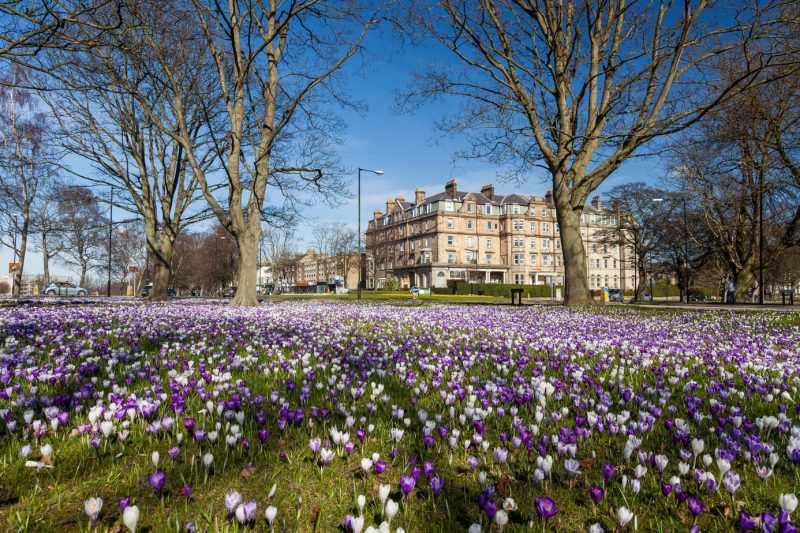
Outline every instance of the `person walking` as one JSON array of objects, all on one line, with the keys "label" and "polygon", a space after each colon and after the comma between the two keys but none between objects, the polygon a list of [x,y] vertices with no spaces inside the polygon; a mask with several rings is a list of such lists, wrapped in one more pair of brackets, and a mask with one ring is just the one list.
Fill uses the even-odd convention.
[{"label": "person walking", "polygon": [[729,276],[726,289],[727,295],[726,299],[726,303],[733,305],[736,303],[735,298],[735,283],[733,277]]}]

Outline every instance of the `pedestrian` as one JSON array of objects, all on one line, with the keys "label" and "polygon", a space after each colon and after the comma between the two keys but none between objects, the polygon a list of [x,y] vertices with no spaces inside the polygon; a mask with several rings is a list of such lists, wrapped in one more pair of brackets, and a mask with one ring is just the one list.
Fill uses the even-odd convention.
[{"label": "pedestrian", "polygon": [[735,283],[733,277],[730,275],[727,284],[727,294],[726,303],[733,305],[736,303],[735,298]]}]

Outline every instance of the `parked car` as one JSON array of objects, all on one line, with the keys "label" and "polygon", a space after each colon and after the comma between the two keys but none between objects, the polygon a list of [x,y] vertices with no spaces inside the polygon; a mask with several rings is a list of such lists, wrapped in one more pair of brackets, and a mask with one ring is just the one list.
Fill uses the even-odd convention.
[{"label": "parked car", "polygon": [[610,302],[624,302],[624,297],[623,293],[621,289],[608,289],[608,297]]},{"label": "parked car", "polygon": [[44,287],[43,292],[46,295],[57,296],[88,296],[88,290],[69,282],[65,282],[53,281]]},{"label": "parked car", "polygon": [[237,287],[236,287],[230,286],[232,287],[227,287],[223,288],[221,294],[223,298],[232,298],[236,295],[237,289]]},{"label": "parked car", "polygon": [[[140,293],[141,297],[145,298],[149,296],[152,290],[153,284],[152,282],[145,285],[142,289]],[[171,287],[167,287],[167,296],[171,298],[176,296],[176,290]]]},{"label": "parked car", "polygon": [[692,294],[688,294],[688,302],[706,302],[711,300],[710,296],[700,293],[696,293]]}]

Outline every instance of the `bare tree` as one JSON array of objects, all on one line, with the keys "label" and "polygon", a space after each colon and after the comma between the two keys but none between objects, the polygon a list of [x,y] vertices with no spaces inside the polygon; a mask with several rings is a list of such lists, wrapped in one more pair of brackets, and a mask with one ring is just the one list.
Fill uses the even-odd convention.
[{"label": "bare tree", "polygon": [[616,212],[618,224],[602,228],[597,231],[597,237],[601,243],[615,245],[628,250],[625,261],[638,272],[638,282],[635,288],[632,301],[638,301],[646,289],[647,271],[647,262],[652,260],[661,253],[665,252],[666,239],[671,227],[681,222],[676,222],[676,211],[674,202],[664,202],[666,193],[641,182],[635,182],[616,186],[606,194]]},{"label": "bare tree", "polygon": [[280,282],[286,282],[288,271],[295,260],[298,240],[296,234],[296,228],[293,222],[279,225],[265,225],[262,232],[262,252],[265,259],[269,262],[275,283],[277,288]]},{"label": "bare tree", "polygon": [[60,219],[61,230],[56,236],[63,251],[57,258],[58,262],[75,270],[80,276],[79,284],[83,286],[87,280],[87,274],[90,270],[100,266],[100,262],[104,255],[104,247],[106,235],[107,221],[102,213],[95,196],[82,187],[64,187],[58,193],[58,209],[61,214]]},{"label": "bare tree", "polygon": [[[34,94],[19,87],[25,83],[25,74],[20,67],[14,67],[0,86],[0,208],[0,226],[3,243],[12,248],[21,267],[14,274],[14,297],[19,296],[36,202],[40,201],[41,191],[52,174],[55,155],[49,148],[50,140],[46,116],[38,111]],[[13,240],[6,239],[13,234]]]},{"label": "bare tree", "polygon": [[62,187],[54,180],[46,185],[50,188],[41,195],[41,200],[34,206],[33,223],[37,237],[35,241],[35,250],[42,254],[43,264],[43,280],[45,284],[50,283],[50,265],[56,256],[63,251],[62,247],[65,240],[57,238],[61,231],[60,216],[58,209],[58,192]]},{"label": "bare tree", "polygon": [[[204,81],[210,61],[200,35],[189,26],[181,23],[169,4],[154,2],[138,2],[134,18],[125,7],[122,11],[129,20],[95,40],[95,45],[86,53],[53,51],[50,55],[59,90],[47,95],[63,131],[61,143],[66,150],[85,159],[92,165],[94,173],[80,176],[85,181],[112,187],[118,191],[116,204],[143,219],[147,248],[154,270],[150,300],[166,300],[175,238],[188,226],[212,216],[209,211],[197,207],[197,201],[202,199],[196,175],[188,164],[184,148],[176,139],[158,128],[154,122],[175,132],[185,125],[194,149],[195,164],[205,172],[210,172],[214,156],[206,128],[213,128],[220,99],[215,86]],[[156,59],[145,41],[154,38],[168,54]],[[160,83],[157,77],[162,66],[169,69],[175,82],[171,86]],[[93,16],[98,24],[110,24],[117,14],[106,10]],[[169,103],[174,100],[183,101],[180,118],[175,115]]]},{"label": "bare tree", "polygon": [[328,170],[336,165],[331,153],[331,141],[336,140],[337,122],[323,112],[327,103],[348,104],[335,82],[337,72],[358,50],[378,11],[362,8],[361,3],[326,0],[293,1],[286,4],[271,0],[220,3],[203,0],[192,0],[182,13],[180,24],[195,25],[203,32],[203,45],[214,59],[204,83],[220,88],[224,104],[224,127],[208,127],[207,131],[212,134],[224,180],[224,199],[218,198],[211,189],[214,180],[203,167],[202,158],[188,122],[187,102],[179,97],[181,80],[172,69],[171,53],[147,24],[142,24],[151,53],[160,63],[158,79],[172,89],[171,112],[178,120],[178,130],[160,120],[146,102],[139,100],[139,104],[158,128],[179,142],[207,200],[222,226],[235,237],[240,261],[234,305],[256,305],[257,246],[260,239],[267,186],[274,186],[278,195],[298,197],[315,193],[336,193],[338,187]]},{"label": "bare tree", "polygon": [[711,79],[703,67],[720,56],[736,53],[756,37],[761,10],[719,6],[711,10],[707,1],[694,2],[605,0],[598,2],[531,0],[439,0],[434,7],[422,2],[415,4],[414,21],[457,59],[455,65],[418,72],[417,81],[400,104],[411,106],[446,95],[467,99],[462,113],[441,124],[450,131],[472,132],[473,149],[463,156],[485,158],[511,167],[510,174],[521,178],[533,170],[542,169],[551,180],[564,257],[567,305],[591,302],[586,273],[585,249],[580,234],[580,219],[585,203],[594,190],[639,149],[655,139],[684,129],[741,87],[751,82],[763,62],[755,61],[735,81]]},{"label": "bare tree", "polygon": [[[90,16],[98,10],[109,8],[117,8],[123,4],[115,0],[78,1],[66,0],[2,0],[0,4],[0,58],[31,65],[32,59],[43,50],[55,49],[68,50],[81,50],[91,46],[94,37],[114,28],[119,24],[121,17],[119,13],[105,25],[97,24]],[[77,28],[82,28],[81,32],[76,32]]]}]

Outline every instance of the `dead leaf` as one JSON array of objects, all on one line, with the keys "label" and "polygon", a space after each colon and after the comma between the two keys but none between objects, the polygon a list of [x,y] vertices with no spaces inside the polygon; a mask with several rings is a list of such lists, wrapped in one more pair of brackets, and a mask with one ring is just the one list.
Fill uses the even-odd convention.
[{"label": "dead leaf", "polygon": [[579,463],[580,467],[586,470],[590,469],[594,466],[595,462],[595,458],[590,457],[579,461]]},{"label": "dead leaf", "polygon": [[52,465],[51,459],[49,457],[43,456],[42,456],[40,460],[40,462],[46,465]]},{"label": "dead leaf", "polygon": [[497,490],[501,497],[506,498],[508,491],[511,487],[513,479],[509,473],[506,473],[501,476],[500,482],[499,480],[497,487]]},{"label": "dead leaf", "polygon": [[255,473],[256,469],[253,465],[248,465],[240,472],[240,476],[243,478],[247,478],[251,476]]}]

